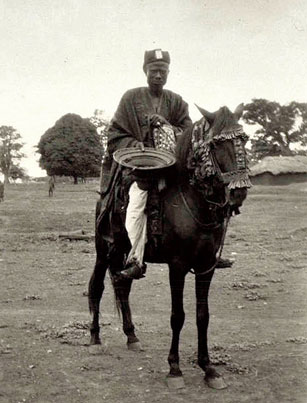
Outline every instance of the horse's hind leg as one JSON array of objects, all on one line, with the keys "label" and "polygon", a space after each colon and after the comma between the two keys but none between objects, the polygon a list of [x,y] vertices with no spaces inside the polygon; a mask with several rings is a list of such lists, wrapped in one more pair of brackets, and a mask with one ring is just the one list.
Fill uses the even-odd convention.
[{"label": "horse's hind leg", "polygon": [[129,301],[129,295],[131,290],[132,280],[130,279],[123,279],[117,276],[113,276],[113,284],[115,292],[116,300],[117,304],[120,309],[122,314],[123,326],[123,330],[127,338],[127,345],[130,350],[141,351],[141,346],[139,340],[135,334],[135,328],[132,320],[132,316]]},{"label": "horse's hind leg", "polygon": [[100,302],[104,289],[104,280],[107,268],[108,268],[107,254],[108,254],[108,243],[96,234],[96,260],[95,267],[89,282],[88,295],[89,309],[93,316],[93,319],[90,328],[91,337],[90,342],[91,345],[97,344],[101,344],[101,342],[99,334],[100,330],[99,323],[99,308]]}]

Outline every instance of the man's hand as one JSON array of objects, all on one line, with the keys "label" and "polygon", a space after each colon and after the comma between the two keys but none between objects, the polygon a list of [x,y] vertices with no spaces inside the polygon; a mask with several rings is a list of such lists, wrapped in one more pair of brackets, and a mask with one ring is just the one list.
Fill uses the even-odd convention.
[{"label": "man's hand", "polygon": [[143,142],[137,141],[135,145],[133,146],[137,148],[138,148],[142,151],[145,151],[145,148]]},{"label": "man's hand", "polygon": [[151,126],[155,127],[159,127],[161,125],[165,124],[169,124],[169,122],[162,116],[158,114],[152,114],[150,117],[150,122]]}]

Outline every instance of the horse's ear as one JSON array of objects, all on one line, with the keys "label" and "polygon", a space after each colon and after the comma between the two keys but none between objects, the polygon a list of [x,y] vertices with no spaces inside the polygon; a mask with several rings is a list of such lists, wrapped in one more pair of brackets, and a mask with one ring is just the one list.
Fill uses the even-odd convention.
[{"label": "horse's ear", "polygon": [[202,115],[202,116],[206,118],[210,124],[212,124],[215,118],[215,114],[207,111],[204,109],[200,107],[196,104],[195,105],[198,109]]},{"label": "horse's ear", "polygon": [[242,104],[239,104],[236,108],[234,112],[234,114],[237,120],[239,120],[241,117],[243,113],[244,107],[244,103],[240,103]]}]

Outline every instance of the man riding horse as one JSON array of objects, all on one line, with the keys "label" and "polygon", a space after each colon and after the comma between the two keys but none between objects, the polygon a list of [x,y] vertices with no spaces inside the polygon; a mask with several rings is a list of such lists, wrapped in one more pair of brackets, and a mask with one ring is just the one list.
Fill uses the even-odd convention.
[{"label": "man riding horse", "polygon": [[[188,110],[188,106],[181,96],[169,90],[163,89],[167,81],[169,71],[170,57],[168,52],[160,49],[145,51],[143,69],[147,79],[148,87],[142,87],[129,90],[123,95],[108,131],[107,152],[102,166],[101,187],[101,205],[100,218],[108,213],[109,203],[118,167],[112,156],[115,151],[123,148],[136,147],[141,149],[145,147],[162,148],[168,151],[174,152],[176,141],[183,131],[192,125]],[[131,185],[129,191],[129,200],[126,213],[125,225],[131,245],[131,249],[126,261],[125,269],[120,273],[123,277],[138,279],[144,277],[145,266],[143,261],[147,228],[147,217],[145,211],[148,198],[148,192],[152,186],[158,186],[150,181],[141,181],[136,179]],[[223,267],[231,266],[231,262],[220,259],[218,266]],[[160,184],[159,189],[164,185]]]},{"label": "man riding horse", "polygon": [[[95,266],[89,282],[88,302],[92,318],[90,329],[90,345],[93,351],[101,344],[100,331],[100,303],[104,290],[105,274],[109,271],[116,300],[116,304],[122,315],[123,330],[127,338],[127,348],[140,352],[141,346],[132,318],[129,300],[133,280],[143,276],[143,261],[168,264],[171,299],[171,321],[172,337],[168,358],[170,368],[167,380],[171,387],[174,379],[183,381],[179,353],[180,334],[184,324],[185,314],[183,301],[185,278],[190,272],[195,276],[196,320],[198,339],[197,363],[205,374],[205,381],[211,388],[222,389],[227,385],[211,363],[208,346],[209,302],[208,298],[210,285],[222,252],[229,220],[234,214],[238,214],[251,185],[248,174],[247,154],[245,147],[248,138],[239,122],[244,108],[242,103],[232,113],[226,105],[211,113],[199,107],[203,118],[191,125],[187,105],[180,96],[163,89],[168,75],[169,54],[160,50],[145,52],[144,70],[147,76],[148,88],[138,88],[127,92],[123,97],[111,125],[108,135],[108,155],[103,166],[101,197],[96,206],[96,232],[95,236],[96,258]],[[174,163],[159,165],[155,171],[148,155],[168,156]],[[161,227],[156,231],[152,223],[155,202],[160,209]],[[143,157],[148,158],[148,163],[140,164]],[[175,151],[174,155],[167,151]],[[168,169],[160,169],[162,165]],[[125,218],[127,204],[128,211]]]}]

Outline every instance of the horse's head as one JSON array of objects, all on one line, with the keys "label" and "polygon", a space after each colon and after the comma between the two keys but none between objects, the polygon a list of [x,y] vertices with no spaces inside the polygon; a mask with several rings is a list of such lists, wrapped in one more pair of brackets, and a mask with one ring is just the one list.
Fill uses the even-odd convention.
[{"label": "horse's head", "polygon": [[247,159],[245,148],[247,137],[242,128],[238,123],[243,111],[243,103],[236,108],[233,114],[227,107],[223,107],[213,114],[203,109],[198,107],[203,116],[203,118],[193,126],[191,137],[191,145],[188,157],[188,167],[190,174],[190,182],[205,194],[207,201],[210,195],[214,195],[220,188],[219,194],[223,193],[225,201],[228,202],[233,211],[237,211],[242,204],[247,195],[247,190],[251,185],[248,175]]}]

